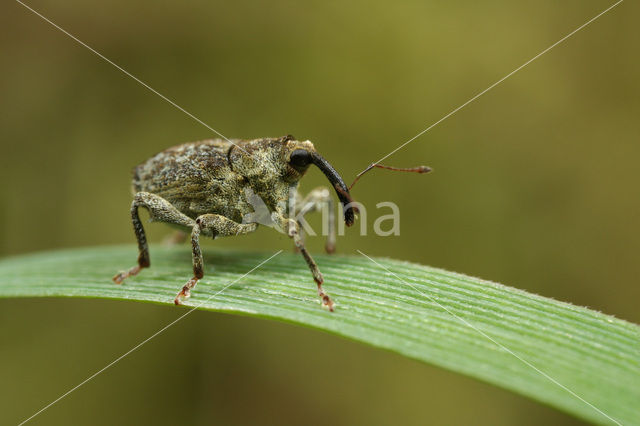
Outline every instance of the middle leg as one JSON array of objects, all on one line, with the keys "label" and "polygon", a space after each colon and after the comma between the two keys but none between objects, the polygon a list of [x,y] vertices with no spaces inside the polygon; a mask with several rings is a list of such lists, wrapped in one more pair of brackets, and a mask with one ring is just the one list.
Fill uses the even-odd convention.
[{"label": "middle leg", "polygon": [[182,301],[190,296],[191,290],[204,275],[203,263],[203,259],[199,242],[200,233],[216,238],[218,236],[232,236],[246,234],[255,231],[257,227],[257,223],[241,224],[236,222],[224,216],[213,214],[206,214],[198,217],[192,229],[191,237],[193,268],[193,277],[185,284],[177,295],[174,301],[175,305],[180,305]]}]

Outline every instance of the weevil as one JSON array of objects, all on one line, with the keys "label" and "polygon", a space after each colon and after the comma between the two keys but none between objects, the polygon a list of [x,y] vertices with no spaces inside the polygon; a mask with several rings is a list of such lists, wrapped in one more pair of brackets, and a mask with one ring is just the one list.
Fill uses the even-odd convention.
[{"label": "weevil", "polygon": [[271,223],[290,237],[308,265],[317,288],[323,306],[333,312],[334,303],[323,288],[323,275],[304,245],[302,224],[295,214],[304,215],[327,206],[329,233],[325,248],[330,254],[335,248],[335,223],[333,206],[329,191],[325,188],[317,188],[301,199],[297,195],[298,184],[312,163],[322,171],[333,187],[341,204],[345,225],[352,226],[357,212],[350,195],[350,189],[363,174],[374,168],[423,173],[432,170],[424,165],[414,168],[396,168],[373,163],[357,176],[351,186],[347,187],[339,173],[317,152],[311,141],[298,141],[292,135],[279,138],[266,138],[250,140],[230,140],[214,139],[177,145],[157,154],[135,168],[132,187],[134,197],[130,212],[139,251],[137,265],[114,276],[113,281],[119,285],[128,277],[136,275],[143,269],[150,266],[149,250],[145,232],[138,213],[140,207],[147,208],[151,221],[164,222],[191,233],[193,275],[180,290],[174,300],[176,306],[190,296],[191,291],[204,275],[203,258],[200,245],[200,235],[211,237],[235,236],[254,232],[261,221],[255,219],[255,204],[251,199],[257,197],[270,213]]},{"label": "weevil", "polygon": [[[138,211],[141,207],[148,209],[151,221],[165,222],[191,233],[193,277],[186,282],[175,298],[175,304],[181,304],[204,275],[203,260],[199,236],[216,237],[243,235],[253,232],[259,227],[257,222],[245,222],[254,210],[248,194],[256,194],[271,212],[271,219],[276,227],[285,231],[305,260],[316,284],[323,306],[333,311],[334,303],[323,288],[323,275],[304,245],[300,223],[290,216],[291,194],[297,194],[297,185],[311,164],[319,168],[329,180],[342,205],[345,225],[353,225],[356,209],[352,206],[348,188],[339,173],[318,153],[311,142],[297,140],[291,136],[278,138],[267,138],[251,140],[231,140],[213,139],[179,145],[161,152],[134,168],[132,189],[134,196],[130,212],[139,250],[137,265],[114,276],[113,281],[118,284],[151,265],[146,235]],[[297,201],[297,205],[310,206],[305,213],[315,210],[324,203],[328,204],[329,224],[333,224],[330,192],[325,189],[316,189],[303,199]],[[331,253],[335,246],[335,230],[330,229],[326,250]]]}]

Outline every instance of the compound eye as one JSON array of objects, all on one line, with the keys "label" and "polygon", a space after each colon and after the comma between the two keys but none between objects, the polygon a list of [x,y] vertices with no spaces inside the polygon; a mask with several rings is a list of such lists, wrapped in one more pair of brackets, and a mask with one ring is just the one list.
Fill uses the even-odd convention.
[{"label": "compound eye", "polygon": [[290,157],[290,164],[297,167],[305,167],[311,163],[311,154],[307,151],[302,149],[298,149],[293,151]]}]

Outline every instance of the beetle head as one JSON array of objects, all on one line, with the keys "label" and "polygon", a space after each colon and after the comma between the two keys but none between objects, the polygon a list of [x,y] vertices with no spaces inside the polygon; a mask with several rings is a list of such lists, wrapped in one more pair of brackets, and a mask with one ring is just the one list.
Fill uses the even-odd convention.
[{"label": "beetle head", "polygon": [[354,207],[348,204],[352,202],[348,189],[339,173],[333,168],[329,162],[316,152],[315,148],[310,141],[297,141],[291,136],[283,137],[284,147],[284,160],[286,163],[286,178],[291,181],[298,181],[304,174],[312,163],[322,171],[336,191],[338,197],[343,207],[345,224],[350,227],[354,221]]}]

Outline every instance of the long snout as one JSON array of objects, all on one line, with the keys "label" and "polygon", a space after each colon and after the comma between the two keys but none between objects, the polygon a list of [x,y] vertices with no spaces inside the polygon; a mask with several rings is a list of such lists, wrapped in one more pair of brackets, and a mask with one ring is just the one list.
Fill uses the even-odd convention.
[{"label": "long snout", "polygon": [[343,207],[345,224],[350,227],[354,222],[354,207],[350,205],[351,201],[348,188],[339,174],[322,156],[317,153],[313,152],[311,156],[313,164],[317,166],[325,175],[328,179],[332,186],[336,191],[338,197]]}]

